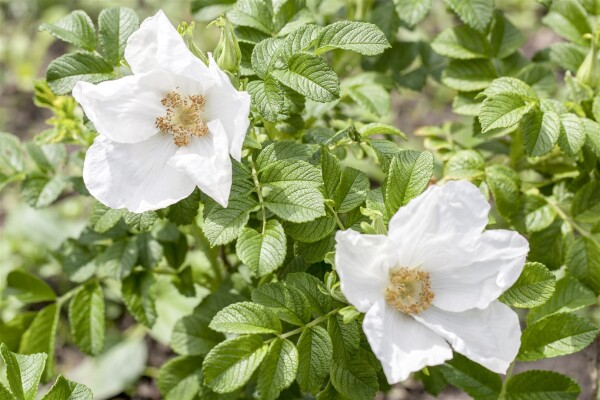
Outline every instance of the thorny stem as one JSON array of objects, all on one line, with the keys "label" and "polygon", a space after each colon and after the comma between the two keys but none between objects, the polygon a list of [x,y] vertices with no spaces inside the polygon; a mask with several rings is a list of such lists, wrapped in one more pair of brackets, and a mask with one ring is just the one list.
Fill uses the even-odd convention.
[{"label": "thorny stem", "polygon": [[262,188],[259,181],[256,166],[254,160],[249,156],[250,165],[251,163],[251,168],[252,176],[258,197],[261,208],[262,218],[262,234],[264,234],[266,229],[266,212],[263,199],[262,192]]},{"label": "thorny stem", "polygon": [[340,219],[337,213],[330,204],[326,204],[330,211],[331,211],[338,226],[341,230],[345,230],[346,229]]},{"label": "thorny stem", "polygon": [[507,384],[512,375],[514,367],[516,363],[516,359],[511,362],[511,363],[506,374],[504,381],[503,380],[501,391],[499,396],[499,400],[505,400],[506,396]]},{"label": "thorny stem", "polygon": [[[293,336],[302,332],[306,329],[315,326],[328,319],[332,315],[336,314],[341,308],[337,308],[324,315],[317,318],[303,326],[288,332],[282,334],[277,336],[282,339],[285,339],[289,337]],[[272,338],[264,342],[269,343],[277,338]]]},{"label": "thorny stem", "polygon": [[216,289],[221,284],[222,280],[222,272],[220,264],[216,253],[216,249],[212,249],[209,242],[195,221],[191,226],[191,232],[194,238],[195,242],[198,247],[206,256],[209,262],[215,276],[213,284],[213,289]]}]

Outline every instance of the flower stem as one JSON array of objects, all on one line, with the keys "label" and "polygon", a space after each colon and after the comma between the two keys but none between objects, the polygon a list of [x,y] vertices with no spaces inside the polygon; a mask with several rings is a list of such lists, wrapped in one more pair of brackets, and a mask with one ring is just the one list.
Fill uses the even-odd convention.
[{"label": "flower stem", "polygon": [[[314,326],[319,324],[325,320],[326,320],[332,315],[338,312],[342,308],[337,308],[324,315],[317,318],[303,326],[288,332],[278,335],[279,338],[284,339],[295,335],[301,333],[306,329]],[[268,343],[272,342],[276,338],[272,338],[264,342]]]},{"label": "flower stem", "polygon": [[261,208],[262,218],[262,234],[264,234],[266,229],[266,212],[264,204],[264,200],[262,194],[262,188],[258,179],[258,175],[255,163],[251,156],[249,159],[251,166],[252,177],[253,179],[256,191]]},{"label": "flower stem", "polygon": [[511,363],[506,374],[504,381],[503,380],[501,391],[499,396],[499,400],[504,400],[508,397],[506,397],[507,384],[509,380],[512,375],[514,367],[516,363],[516,357]]},{"label": "flower stem", "polygon": [[346,229],[340,219],[337,213],[333,208],[332,206],[326,203],[326,205],[332,213],[336,222],[338,226],[341,230],[345,230]]},{"label": "flower stem", "polygon": [[561,209],[559,205],[554,201],[550,199],[545,198],[546,202],[553,208],[559,217],[570,225],[575,230],[583,236],[590,239],[593,239],[590,233],[579,225]]}]

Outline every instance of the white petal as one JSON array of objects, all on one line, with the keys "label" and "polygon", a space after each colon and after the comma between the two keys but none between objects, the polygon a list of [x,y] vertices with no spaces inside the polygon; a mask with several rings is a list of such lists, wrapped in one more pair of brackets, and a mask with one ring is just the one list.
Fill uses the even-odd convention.
[{"label": "white petal", "polygon": [[169,162],[170,166],[189,175],[201,190],[221,205],[227,208],[232,182],[232,166],[228,151],[228,139],[220,122],[216,120],[208,123],[209,134],[201,138],[193,138],[190,144],[179,149],[176,154]]},{"label": "white petal", "polygon": [[408,378],[410,373],[418,371],[424,367],[438,365],[452,358],[452,351],[444,339],[412,318],[392,308],[382,301],[374,304],[365,316],[363,323],[363,329],[374,353],[381,362],[389,384],[395,384]]},{"label": "white petal", "polygon": [[335,257],[336,271],[340,277],[341,289],[349,302],[362,312],[366,312],[375,303],[383,299],[384,289],[389,283],[388,271],[390,267],[387,263],[387,238],[383,235],[364,235],[349,229],[345,231],[338,231],[336,235],[336,252]]},{"label": "white petal", "polygon": [[490,304],[488,308],[482,310],[474,309],[458,313],[445,311],[433,306],[414,318],[449,341],[454,350],[464,355],[474,361],[497,373],[505,373],[511,363],[518,353],[521,334],[518,316],[513,310],[497,301]]},{"label": "white petal", "polygon": [[198,80],[205,81],[210,80],[207,66],[199,59],[190,52],[181,36],[174,27],[161,9],[152,17],[148,18],[141,24],[140,28],[129,37],[125,51],[125,58],[135,74],[147,72],[159,68],[170,71],[179,75]]},{"label": "white petal", "polygon": [[128,76],[116,80],[103,82],[96,85],[81,81],[77,83],[73,90],[73,96],[78,101],[98,132],[113,141],[121,143],[133,143],[145,140],[159,132],[155,125],[156,118],[164,114],[166,109],[160,102],[165,93],[173,89],[174,82],[169,75],[159,71],[154,71],[150,73]]},{"label": "white petal", "polygon": [[448,311],[463,311],[473,308],[485,308],[505,291],[513,285],[520,275],[523,269],[529,248],[527,240],[516,232],[505,230],[489,230],[473,237],[472,243],[468,244],[464,242],[460,245],[455,246],[448,244],[438,251],[434,251],[425,255],[423,269],[428,270],[430,274],[431,287],[435,295],[433,305]]},{"label": "white petal", "polygon": [[190,195],[195,187],[194,182],[186,175],[167,165],[168,160],[174,155],[178,148],[170,135],[158,134],[142,142],[131,144],[116,143],[99,135],[86,153],[83,171],[83,178],[86,185],[91,194],[104,204],[112,208],[125,208],[133,212],[141,212],[158,209],[168,206]]},{"label": "white petal", "polygon": [[231,155],[235,160],[240,161],[243,142],[249,125],[250,95],[246,92],[241,92],[236,90],[225,73],[221,71],[209,53],[209,68],[215,84],[207,89],[206,95],[207,101],[206,103],[205,114],[208,120],[212,120],[216,119],[220,120],[229,139],[229,151]]}]

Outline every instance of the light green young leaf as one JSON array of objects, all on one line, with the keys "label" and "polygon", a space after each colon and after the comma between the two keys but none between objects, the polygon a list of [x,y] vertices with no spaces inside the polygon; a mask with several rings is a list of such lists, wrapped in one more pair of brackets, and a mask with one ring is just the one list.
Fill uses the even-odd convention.
[{"label": "light green young leaf", "polygon": [[542,19],[543,23],[547,25],[564,38],[583,46],[589,46],[583,36],[588,33],[592,33],[592,27],[584,9],[578,1],[568,0],[559,0],[552,2],[549,13]]},{"label": "light green young leaf", "polygon": [[379,387],[376,371],[371,366],[364,358],[358,358],[350,360],[343,360],[335,359],[332,364],[331,369],[331,374],[330,378],[332,383],[336,390],[347,397],[358,400],[370,400],[374,398]]},{"label": "light green young leaf", "polygon": [[557,281],[554,293],[542,306],[530,310],[528,317],[528,323],[530,324],[544,317],[558,313],[564,313],[571,312],[596,303],[596,296],[593,291],[588,288],[577,280],[567,275],[563,278]]},{"label": "light green young leaf", "polygon": [[512,307],[523,308],[531,308],[541,306],[553,295],[555,288],[555,277],[543,264],[534,262],[526,263],[519,279],[499,298],[504,303]]},{"label": "light green young leaf", "polygon": [[474,60],[452,60],[442,74],[442,83],[451,88],[460,91],[476,91],[485,89],[498,75],[494,66],[489,60],[480,59]]},{"label": "light green young leaf", "polygon": [[78,81],[83,81],[91,83],[96,83],[110,79],[114,76],[113,67],[110,63],[94,53],[80,51],[66,54],[56,59],[49,64],[46,74],[46,81],[54,93],[60,95],[69,93]]},{"label": "light green young leaf", "polygon": [[68,380],[61,375],[59,375],[57,379],[49,391],[41,400],[92,400],[93,396],[92,392],[87,386]]},{"label": "light green young leaf", "polygon": [[586,133],[581,117],[580,119],[577,115],[570,113],[560,115],[561,129],[558,143],[561,149],[568,155],[575,155],[583,146],[586,140]]},{"label": "light green young leaf", "polygon": [[574,314],[568,313],[559,313],[544,318],[530,325],[523,331],[518,359],[524,361],[530,361],[560,356],[574,353],[583,349],[589,345],[595,338],[598,332],[598,328],[588,321]]},{"label": "light green young leaf", "polygon": [[385,186],[385,201],[387,212],[389,216],[394,215],[398,209],[420,194],[428,185],[433,173],[433,155],[429,151],[421,152],[409,150],[405,150],[398,153],[392,160]]},{"label": "light green young leaf", "polygon": [[520,193],[518,175],[509,167],[502,165],[491,165],[485,169],[486,177],[486,181],[495,201],[496,208],[503,218],[510,218],[519,209],[520,201]]},{"label": "light green young leaf", "polygon": [[260,78],[267,80],[270,76],[269,74],[273,67],[284,68],[284,61],[279,57],[283,49],[284,42],[282,39],[272,38],[268,38],[268,39],[260,41],[254,48],[251,55],[252,68]]},{"label": "light green young leaf", "polygon": [[52,24],[42,24],[39,29],[47,31],[55,37],[85,50],[94,51],[97,40],[95,28],[91,19],[83,10],[75,10]]},{"label": "light green young leaf", "polygon": [[250,27],[270,35],[274,30],[273,21],[273,10],[271,2],[259,0],[241,0],[236,2],[234,8],[227,13],[227,19],[236,25]]},{"label": "light green young leaf", "polygon": [[204,223],[202,227],[203,232],[206,236],[212,246],[227,244],[236,239],[240,234],[243,227],[247,224],[251,210],[258,204],[253,198],[231,198],[226,209],[217,204],[206,213],[206,206],[205,208]]},{"label": "light green young leaf", "polygon": [[212,349],[205,358],[202,369],[204,376],[204,383],[217,393],[225,393],[232,392],[246,384],[263,360],[268,350],[268,345],[263,343],[263,341],[259,335],[245,335],[224,341]]},{"label": "light green young leaf", "polygon": [[450,58],[468,60],[466,59],[488,58],[491,51],[489,43],[484,35],[466,25],[445,29],[437,36],[431,44],[432,48],[439,54]]},{"label": "light green young leaf", "polygon": [[201,368],[203,359],[197,356],[185,356],[171,359],[164,364],[159,371],[158,380],[158,387],[165,400],[192,400],[196,399],[201,386],[203,385],[203,377]]},{"label": "light green young leaf", "polygon": [[311,311],[310,304],[303,294],[298,290],[292,287],[287,287],[283,284],[279,282],[272,282],[261,285],[252,292],[252,300],[257,303],[272,309],[282,320],[294,325],[302,326],[310,321],[311,315]]},{"label": "light green young leaf", "polygon": [[445,176],[453,179],[477,179],[484,175],[485,161],[482,156],[476,150],[460,150],[450,157],[445,166],[444,173]]},{"label": "light green young leaf", "polygon": [[398,16],[411,27],[414,26],[426,17],[430,10],[432,5],[432,0],[394,0],[394,2]]},{"label": "light green young leaf", "polygon": [[288,69],[282,70],[278,69],[272,71],[273,76],[280,82],[310,99],[319,102],[329,102],[339,98],[339,81],[335,73],[324,60],[317,56],[307,53],[298,53],[291,56],[288,62]]},{"label": "light green young leaf", "polygon": [[323,183],[320,170],[303,160],[286,159],[274,162],[268,165],[261,173],[260,182],[266,186],[281,187],[291,184],[299,184],[312,187],[320,187]]},{"label": "light green young leaf", "polygon": [[483,133],[493,129],[510,127],[516,125],[523,117],[526,114],[536,107],[536,104],[525,100],[519,95],[512,93],[500,93],[492,96],[488,96],[482,103],[479,113],[479,121],[481,125]]},{"label": "light green young leaf", "polygon": [[0,132],[0,174],[11,175],[23,171],[24,167],[23,149],[20,141],[16,136],[8,133]]},{"label": "light green young leaf", "polygon": [[564,42],[560,42],[551,45],[549,55],[550,59],[553,63],[566,70],[575,73],[583,62],[587,53],[586,47],[574,43]]},{"label": "light green young leaf", "polygon": [[72,335],[78,347],[85,353],[92,355],[96,355],[100,353],[104,346],[105,324],[104,303],[104,299],[102,287],[96,282],[91,282],[82,287],[71,301],[69,307],[69,318]]},{"label": "light green young leaf", "polygon": [[281,333],[281,324],[277,316],[268,308],[264,306],[250,302],[233,303],[217,313],[210,323],[209,327],[214,330],[220,332],[238,334],[274,334]]},{"label": "light green young leaf", "polygon": [[393,126],[381,123],[374,122],[365,125],[361,127],[357,130],[363,138],[367,138],[374,135],[391,135],[400,137],[405,140],[407,139],[406,135],[401,131]]},{"label": "light green young leaf", "polygon": [[531,370],[516,375],[510,378],[506,387],[506,400],[529,400],[533,399],[546,400],[576,400],[581,392],[579,385],[569,377],[553,371]]},{"label": "light green young leaf", "polygon": [[46,353],[48,356],[44,376],[44,380],[49,380],[53,374],[54,366],[54,357],[56,333],[60,310],[55,302],[39,310],[29,327],[22,336],[19,348],[19,353],[24,354]]},{"label": "light green young leaf", "polygon": [[526,151],[532,156],[541,156],[547,154],[551,150],[558,140],[561,130],[561,123],[559,117],[556,113],[551,111],[542,113],[536,110],[534,110],[524,115],[521,121],[521,127],[523,134],[523,141]]},{"label": "light green young leaf", "polygon": [[299,363],[297,377],[297,381],[302,391],[310,393],[314,395],[320,390],[324,380],[329,372],[332,361],[333,353],[333,349],[331,340],[326,330],[318,325],[305,329],[301,334],[297,344],[299,355]]},{"label": "light green young leaf", "polygon": [[597,181],[593,181],[588,183],[576,192],[571,205],[571,213],[578,221],[593,223],[600,219],[600,183]]},{"label": "light green young leaf", "polygon": [[260,114],[268,121],[274,122],[287,119],[290,114],[289,110],[285,107],[285,101],[284,94],[278,82],[272,77],[269,75],[263,80],[256,80],[248,83],[247,89],[252,98],[252,103],[257,109]]},{"label": "light green young leaf", "polygon": [[298,160],[309,161],[312,155],[312,151],[310,146],[289,140],[284,140],[280,141],[277,141],[266,146],[257,157],[256,162],[258,170],[261,171],[266,168],[272,163],[283,160]]},{"label": "light green young leaf", "polygon": [[342,96],[348,96],[362,108],[375,115],[381,116],[388,115],[391,101],[389,92],[383,85],[372,82],[364,82],[364,83],[348,85],[342,85]]},{"label": "light green young leaf", "polygon": [[528,84],[521,80],[513,77],[502,77],[497,79],[496,79],[484,90],[483,94],[488,97],[492,97],[501,94],[510,94],[517,95],[525,99],[534,100],[538,100],[538,97],[536,93]]},{"label": "light green young leaf", "polygon": [[571,274],[596,292],[596,294],[600,293],[600,245],[597,240],[591,237],[578,237],[568,250],[565,262],[568,270]]},{"label": "light green young leaf", "polygon": [[451,384],[463,390],[475,399],[480,400],[497,400],[501,390],[502,382],[499,376],[476,363],[459,354],[455,353],[452,359],[439,367],[444,378]]},{"label": "light green young leaf", "polygon": [[68,182],[66,178],[62,176],[55,176],[50,178],[46,177],[29,177],[24,181],[22,189],[22,195],[27,203],[31,206],[36,208],[40,208],[48,206],[56,200],[65,188]]},{"label": "light green young leaf", "polygon": [[376,55],[381,53],[390,46],[383,32],[375,25],[367,22],[349,21],[337,21],[321,29],[319,34],[314,43],[316,55],[334,49],[340,49],[353,51],[368,56]]},{"label": "light green young leaf", "polygon": [[156,320],[157,316],[155,304],[156,296],[156,281],[152,273],[144,271],[142,272],[136,272],[130,275],[122,281],[122,286],[121,290],[123,299],[127,308],[134,318],[140,323],[148,327],[152,327]]},{"label": "light green young leaf", "polygon": [[56,294],[52,288],[45,282],[36,276],[21,269],[16,269],[9,273],[6,278],[6,289],[9,289],[7,294],[26,304],[31,303],[35,303],[54,300],[56,298]]},{"label": "light green young leaf", "polygon": [[267,221],[263,232],[258,232],[251,228],[244,228],[236,244],[236,251],[241,261],[249,267],[257,276],[261,277],[272,272],[281,266],[285,258],[287,242],[284,230],[280,223],[276,220]]},{"label": "light green young leaf", "polygon": [[528,232],[538,232],[547,228],[552,224],[556,217],[556,210],[548,203],[544,197],[537,195],[525,195],[522,204],[522,208],[514,217],[514,222],[520,229],[524,229]]},{"label": "light green young leaf", "polygon": [[281,50],[282,51],[281,56],[283,60],[288,60],[293,54],[305,51],[312,46],[315,40],[319,37],[321,32],[325,28],[312,24],[307,24],[290,33],[284,40]]},{"label": "light green young leaf", "polygon": [[43,373],[47,355],[42,353],[27,355],[16,354],[9,351],[5,344],[0,344],[0,355],[4,361],[6,368],[6,374],[10,390],[17,400],[34,400],[37,393],[39,383]]},{"label": "light green young leaf", "polygon": [[325,215],[324,200],[322,194],[317,188],[311,187],[307,187],[302,184],[290,184],[283,187],[274,188],[265,198],[265,206],[276,215],[284,220],[299,223],[311,221],[317,218]]},{"label": "light green young leaf", "polygon": [[99,44],[106,59],[114,65],[118,65],[124,56],[124,52],[129,36],[139,28],[139,20],[137,14],[133,10],[123,7],[114,7],[116,8],[105,9],[100,12],[98,19],[99,30],[98,31]]},{"label": "light green young leaf", "polygon": [[484,31],[490,22],[492,18],[494,10],[494,0],[446,0],[446,2],[464,23],[479,31]]},{"label": "light green young leaf", "polygon": [[343,213],[348,212],[360,206],[366,199],[367,192],[369,191],[370,185],[367,175],[363,172],[347,166],[342,172],[340,181],[333,195],[333,199],[335,202],[335,206],[338,213]]},{"label": "light green young leaf", "polygon": [[276,338],[270,345],[267,353],[258,373],[257,386],[258,397],[262,400],[274,400],[278,398],[281,391],[290,386],[295,379],[298,366],[298,351],[292,342],[286,339]]}]

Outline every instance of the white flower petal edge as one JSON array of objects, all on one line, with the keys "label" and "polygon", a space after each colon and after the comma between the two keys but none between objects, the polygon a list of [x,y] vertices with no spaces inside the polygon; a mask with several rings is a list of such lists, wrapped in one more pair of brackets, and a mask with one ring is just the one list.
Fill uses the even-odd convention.
[{"label": "white flower petal edge", "polygon": [[335,256],[336,270],[340,278],[342,291],[348,300],[361,312],[367,312],[373,304],[380,300],[384,289],[388,282],[387,276],[389,267],[386,263],[387,257],[386,247],[388,239],[383,235],[363,235],[351,229],[344,231],[337,231],[336,236],[336,252]]},{"label": "white flower petal edge", "polygon": [[189,146],[183,147],[178,150],[174,157],[169,160],[168,164],[178,170],[184,172],[190,176],[201,190],[216,201],[223,207],[227,207],[230,192],[232,183],[232,165],[228,153],[228,139],[220,121],[215,120],[208,123],[209,133],[207,136],[200,138],[193,138]]},{"label": "white flower petal edge", "polygon": [[473,309],[458,313],[444,311],[432,306],[414,318],[449,341],[455,350],[476,362],[495,372],[504,374],[517,354],[520,346],[521,331],[517,314],[509,307],[496,300],[485,309]]},{"label": "white flower petal edge", "polygon": [[387,380],[391,384],[406,380],[412,372],[418,371],[426,366],[438,365],[452,358],[452,350],[443,338],[411,317],[403,314],[389,306],[383,301],[379,301],[372,306],[366,314],[363,323],[363,329],[373,351],[382,364]]},{"label": "white flower petal edge", "polygon": [[165,207],[189,196],[196,186],[193,180],[187,175],[168,165],[169,160],[176,153],[178,148],[167,135],[155,135],[145,141],[133,144],[116,143],[99,135],[87,152],[84,163],[83,178],[86,185],[91,194],[104,204],[112,208],[126,208],[133,212],[143,212]]}]

